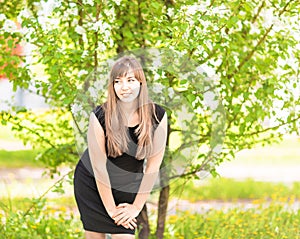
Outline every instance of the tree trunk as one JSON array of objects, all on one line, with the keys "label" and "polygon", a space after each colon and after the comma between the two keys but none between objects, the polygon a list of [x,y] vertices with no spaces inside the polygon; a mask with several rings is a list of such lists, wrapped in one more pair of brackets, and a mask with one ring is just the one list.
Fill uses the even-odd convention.
[{"label": "tree trunk", "polygon": [[[165,224],[167,213],[168,204],[170,187],[169,184],[169,171],[161,171],[160,176],[160,184],[162,187],[160,191],[159,199],[158,204],[158,215],[157,219],[156,236],[157,239],[163,239],[164,233]],[[171,130],[170,125],[169,123],[168,125],[168,132],[166,145],[169,145],[169,139]],[[164,160],[162,163],[162,167],[164,167],[166,163]],[[168,147],[165,153],[166,154],[168,149]]]},{"label": "tree trunk", "polygon": [[145,204],[141,212],[137,218],[138,228],[138,238],[141,239],[147,239],[149,238],[150,230],[148,217],[147,208],[146,204]]},{"label": "tree trunk", "polygon": [[156,237],[158,239],[163,239],[164,233],[165,224],[167,213],[168,204],[169,196],[169,192],[170,186],[168,185],[161,189],[159,198],[158,207],[158,216],[157,220]]}]

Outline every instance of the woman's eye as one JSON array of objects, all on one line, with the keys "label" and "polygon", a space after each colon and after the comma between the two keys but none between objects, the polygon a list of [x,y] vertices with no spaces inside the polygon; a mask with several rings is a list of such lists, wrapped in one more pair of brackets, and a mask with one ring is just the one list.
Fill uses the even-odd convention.
[{"label": "woman's eye", "polygon": [[119,80],[115,80],[114,83],[117,84],[121,82]]}]

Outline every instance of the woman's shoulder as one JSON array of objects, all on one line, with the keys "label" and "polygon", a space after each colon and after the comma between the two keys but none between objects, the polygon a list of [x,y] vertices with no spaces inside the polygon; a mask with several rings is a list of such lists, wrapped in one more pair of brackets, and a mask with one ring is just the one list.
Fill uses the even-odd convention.
[{"label": "woman's shoulder", "polygon": [[155,111],[154,114],[155,112],[155,118],[157,118],[159,122],[161,121],[166,111],[162,106],[156,103],[154,103],[154,107]]},{"label": "woman's shoulder", "polygon": [[104,106],[102,103],[101,105],[97,105],[94,109],[93,111],[100,123],[103,128],[105,127],[105,113]]},{"label": "woman's shoulder", "polygon": [[104,115],[104,110],[103,103],[102,105],[98,105],[93,109],[93,113],[94,112],[96,116]]}]

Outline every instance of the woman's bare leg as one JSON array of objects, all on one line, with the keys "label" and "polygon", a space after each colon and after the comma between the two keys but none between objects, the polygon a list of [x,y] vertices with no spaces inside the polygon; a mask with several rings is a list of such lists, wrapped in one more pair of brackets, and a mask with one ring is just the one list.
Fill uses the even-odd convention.
[{"label": "woman's bare leg", "polygon": [[135,237],[135,235],[127,234],[111,234],[112,239],[134,239]]},{"label": "woman's bare leg", "polygon": [[105,239],[106,237],[104,233],[100,233],[91,231],[85,231],[85,238],[88,239]]}]

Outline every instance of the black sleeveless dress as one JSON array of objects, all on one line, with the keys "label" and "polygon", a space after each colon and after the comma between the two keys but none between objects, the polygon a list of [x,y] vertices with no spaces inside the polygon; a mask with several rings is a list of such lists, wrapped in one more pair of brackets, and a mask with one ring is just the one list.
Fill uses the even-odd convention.
[{"label": "black sleeveless dress", "polygon": [[[79,210],[82,223],[85,230],[103,233],[118,234],[134,234],[136,230],[126,229],[121,225],[119,226],[115,224],[113,219],[108,214],[104,206],[98,191],[89,156],[88,149],[86,149],[75,168],[74,179],[74,192],[77,205]],[[128,127],[129,139],[130,139],[129,146],[130,149],[128,153],[124,153],[116,158],[108,157],[106,165],[107,170],[110,180],[113,195],[116,205],[123,203],[133,203],[139,188],[143,175],[143,170],[144,160],[137,160],[134,156],[136,151],[137,137],[135,133],[136,126],[134,127]],[[156,118],[153,114],[154,129],[155,129],[164,116],[165,110],[157,104],[155,104],[155,110]],[[105,133],[106,135],[104,111],[102,106],[97,106],[94,112]]]}]

